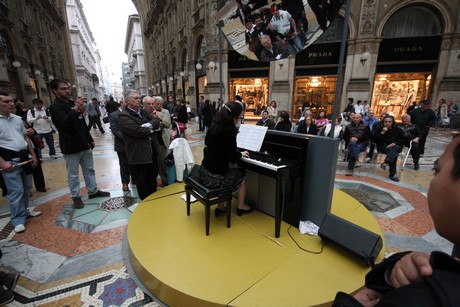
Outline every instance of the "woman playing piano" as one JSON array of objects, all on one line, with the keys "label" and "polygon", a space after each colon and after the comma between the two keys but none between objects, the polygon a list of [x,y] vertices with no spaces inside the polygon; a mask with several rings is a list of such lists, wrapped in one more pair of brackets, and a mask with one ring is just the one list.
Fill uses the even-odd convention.
[{"label": "woman playing piano", "polygon": [[[250,157],[247,151],[237,152],[237,136],[238,130],[237,126],[240,122],[240,119],[243,114],[243,109],[240,103],[226,103],[216,115],[213,119],[205,138],[204,158],[199,171],[201,181],[207,187],[211,188],[227,186],[232,188],[237,194],[238,201],[237,212],[240,215],[251,212],[252,208],[245,203],[246,190],[245,171],[243,168],[231,168],[230,163],[235,164],[242,157]],[[215,210],[216,217],[225,212],[226,212],[225,203],[220,203]]]}]

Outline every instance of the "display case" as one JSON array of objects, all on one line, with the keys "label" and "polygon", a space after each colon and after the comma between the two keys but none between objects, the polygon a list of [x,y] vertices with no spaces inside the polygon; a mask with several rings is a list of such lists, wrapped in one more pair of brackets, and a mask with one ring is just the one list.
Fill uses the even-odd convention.
[{"label": "display case", "polygon": [[308,106],[311,110],[314,117],[317,117],[320,111],[325,111],[326,115],[330,116],[332,112],[335,95],[336,77],[322,76],[317,77],[307,77],[297,78],[296,82],[292,114],[293,119],[299,119],[302,115],[302,111]]}]

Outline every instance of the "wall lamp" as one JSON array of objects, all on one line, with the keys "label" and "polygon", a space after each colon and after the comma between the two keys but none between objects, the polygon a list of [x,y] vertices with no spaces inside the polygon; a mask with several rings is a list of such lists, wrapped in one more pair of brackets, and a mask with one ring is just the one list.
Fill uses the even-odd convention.
[{"label": "wall lamp", "polygon": [[202,68],[202,64],[198,62],[195,66],[197,70],[201,70]]},{"label": "wall lamp", "polygon": [[13,60],[15,61],[12,61],[11,65],[16,68],[17,68],[21,67],[21,63],[17,60]]}]

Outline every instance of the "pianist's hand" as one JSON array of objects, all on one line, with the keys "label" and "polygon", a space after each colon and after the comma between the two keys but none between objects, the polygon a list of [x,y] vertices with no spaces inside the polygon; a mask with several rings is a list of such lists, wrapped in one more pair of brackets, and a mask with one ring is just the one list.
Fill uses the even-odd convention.
[{"label": "pianist's hand", "polygon": [[243,151],[241,152],[242,156],[242,157],[249,158],[249,152],[247,151]]}]

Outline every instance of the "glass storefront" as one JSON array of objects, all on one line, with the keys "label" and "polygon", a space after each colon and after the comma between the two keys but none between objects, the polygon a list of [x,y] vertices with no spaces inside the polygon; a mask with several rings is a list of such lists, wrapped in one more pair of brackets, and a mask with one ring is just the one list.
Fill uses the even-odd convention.
[{"label": "glass storefront", "polygon": [[376,74],[374,84],[371,103],[370,107],[374,110],[376,115],[379,116],[383,113],[388,113],[394,116],[398,121],[405,114],[407,109],[413,102],[427,99],[430,87],[431,73],[398,73],[394,74]]},{"label": "glass storefront", "polygon": [[292,113],[292,119],[299,119],[302,115],[302,110],[308,106],[312,111],[314,117],[317,117],[320,111],[324,111],[329,118],[332,113],[335,96],[335,91],[337,79],[336,76],[310,76],[306,77],[297,77],[294,91],[294,101]]},{"label": "glass storefront", "polygon": [[261,111],[267,108],[269,103],[268,100],[268,78],[235,78],[230,80],[230,100],[234,101],[236,95],[240,95],[242,98],[242,100],[246,105],[245,117],[253,115],[260,115]]}]

